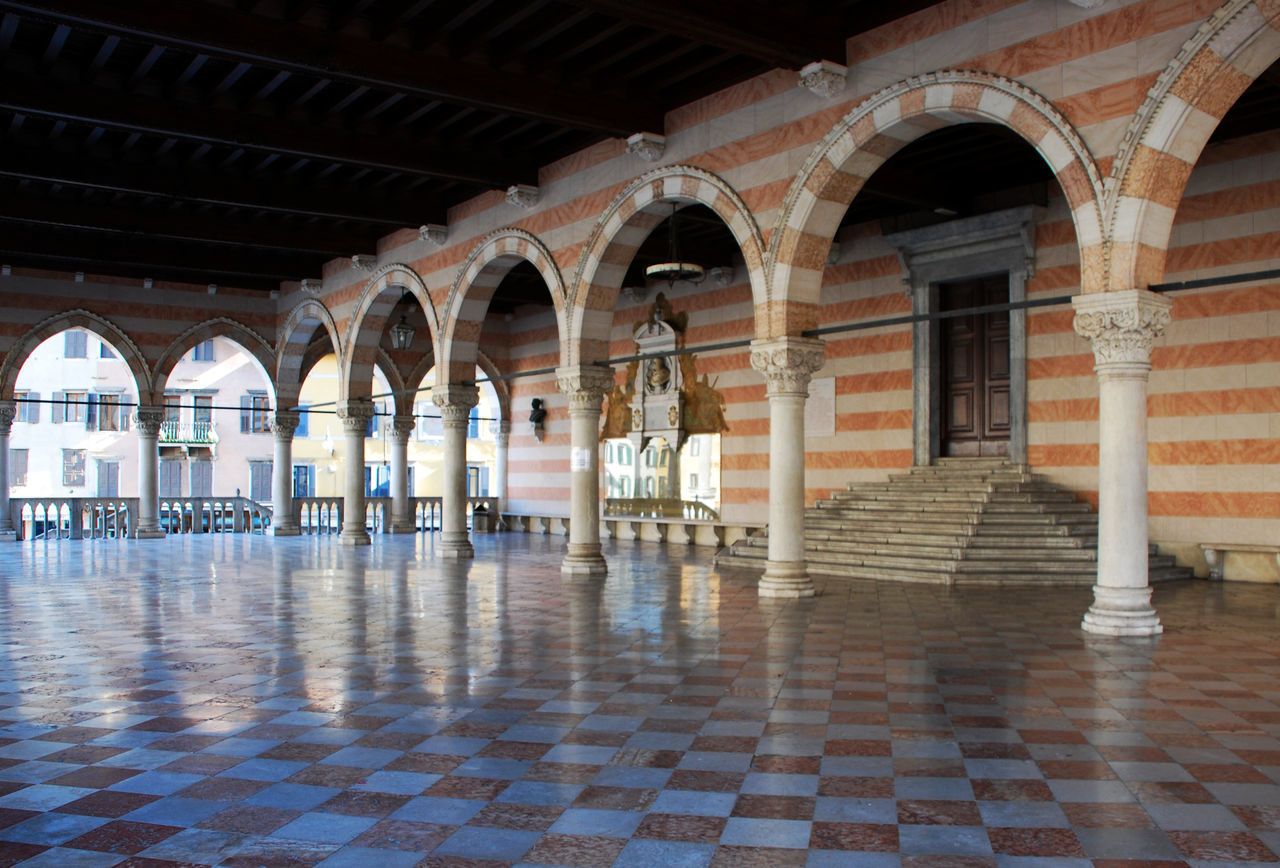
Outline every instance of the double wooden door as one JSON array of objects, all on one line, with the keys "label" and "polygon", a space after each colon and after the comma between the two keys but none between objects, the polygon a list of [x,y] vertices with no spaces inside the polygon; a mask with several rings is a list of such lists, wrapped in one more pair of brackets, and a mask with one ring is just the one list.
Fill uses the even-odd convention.
[{"label": "double wooden door", "polygon": [[[951,456],[1008,456],[1011,425],[1010,405],[1010,332],[1008,311],[945,318],[941,323],[942,436],[941,454]],[[939,301],[942,312],[1007,303],[1009,296],[1007,274],[940,285]]]}]

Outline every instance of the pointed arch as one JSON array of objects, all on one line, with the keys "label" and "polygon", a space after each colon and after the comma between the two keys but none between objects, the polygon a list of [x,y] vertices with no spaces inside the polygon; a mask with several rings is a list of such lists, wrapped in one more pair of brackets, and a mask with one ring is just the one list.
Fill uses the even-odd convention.
[{"label": "pointed arch", "polygon": [[704,204],[723,220],[743,254],[757,312],[768,305],[771,293],[765,269],[765,248],[760,230],[746,203],[728,183],[710,171],[686,164],[659,168],[643,174],[622,190],[600,217],[580,254],[568,303],[567,324],[568,342],[562,342],[561,364],[581,364],[607,359],[614,311],[625,274],[635,254],[654,227],[670,216],[669,203]]},{"label": "pointed arch", "polygon": [[505,379],[501,379],[501,372],[494,362],[482,352],[478,356],[477,365],[490,380],[490,384],[494,389],[498,400],[500,420],[511,421],[510,390],[508,383]]},{"label": "pointed arch", "polygon": [[165,349],[157,363],[152,377],[153,389],[151,401],[154,405],[162,403],[168,377],[186,352],[202,342],[218,337],[224,337],[237,343],[249,353],[259,364],[272,392],[273,400],[277,395],[275,374],[276,366],[276,354],[271,344],[250,328],[230,318],[220,317],[189,327]]},{"label": "pointed arch", "polygon": [[71,328],[81,328],[91,332],[116,349],[132,374],[139,402],[149,399],[152,392],[150,365],[137,345],[125,332],[108,319],[85,309],[76,309],[51,316],[39,322],[12,344],[0,367],[0,399],[12,400],[17,379],[23,365],[35,349],[47,339]]},{"label": "pointed arch", "polygon": [[367,397],[370,393],[374,363],[391,314],[404,292],[412,294],[424,313],[432,346],[438,346],[439,328],[435,309],[425,282],[410,266],[403,263],[391,263],[378,269],[367,283],[355,307],[346,332],[341,360],[340,392],[342,401]]},{"label": "pointed arch", "polygon": [[[431,352],[424,355],[409,373],[406,378],[406,389],[416,390],[420,388],[423,379],[426,375],[435,365],[435,354]],[[403,407],[398,408],[397,412],[407,414],[412,413],[414,404],[418,393],[415,392]]]},{"label": "pointed arch", "polygon": [[1280,3],[1251,0],[1229,0],[1212,15],[1182,47],[1155,82],[1130,125],[1112,167],[1107,210],[1111,265],[1107,289],[1119,290],[1146,287],[1163,279],[1174,216],[1196,162],[1222,117],[1261,73],[1280,59]]},{"label": "pointed arch", "polygon": [[1019,134],[1046,160],[1069,204],[1080,250],[1082,279],[1088,286],[1105,273],[1102,212],[1102,182],[1097,166],[1083,139],[1048,100],[1016,81],[991,73],[949,70],[905,79],[872,95],[847,114],[812,151],[786,197],[770,239],[769,257],[770,279],[778,309],[769,311],[766,338],[797,334],[816,325],[822,276],[828,251],[846,210],[871,175],[900,148],[924,134],[954,124],[984,122],[1000,124]]},{"label": "pointed arch", "polygon": [[286,407],[296,405],[301,387],[306,375],[318,359],[327,353],[316,355],[312,347],[316,342],[317,333],[322,327],[327,333],[332,352],[341,360],[342,348],[334,318],[326,306],[317,299],[305,299],[297,304],[289,313],[278,333],[275,375],[279,406]]},{"label": "pointed arch", "polygon": [[439,353],[440,368],[446,375],[439,378],[441,383],[466,381],[472,378],[477,363],[480,334],[489,303],[499,284],[520,261],[527,261],[540,273],[551,296],[556,315],[558,333],[563,346],[564,337],[565,285],[559,269],[549,249],[533,234],[521,229],[507,227],[491,233],[478,243],[461,267],[448,295],[444,309],[443,327],[444,331]]}]

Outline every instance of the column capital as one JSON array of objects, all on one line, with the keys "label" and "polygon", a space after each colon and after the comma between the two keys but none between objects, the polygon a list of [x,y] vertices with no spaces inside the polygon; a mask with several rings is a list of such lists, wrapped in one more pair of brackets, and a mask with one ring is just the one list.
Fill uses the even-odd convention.
[{"label": "column capital", "polygon": [[824,344],[821,340],[791,337],[752,341],[751,346],[751,366],[766,378],[768,396],[781,395],[807,396],[807,390],[812,374],[821,369],[825,361]]},{"label": "column capital", "polygon": [[286,411],[276,410],[269,419],[271,430],[277,439],[292,440],[301,419],[301,413],[294,411]]},{"label": "column capital", "polygon": [[13,400],[0,401],[0,434],[7,435],[10,433],[11,427],[17,416],[17,402]]},{"label": "column capital", "polygon": [[1110,368],[1150,367],[1151,348],[1155,338],[1161,335],[1171,320],[1171,300],[1148,290],[1130,290],[1080,295],[1071,300],[1076,313],[1073,323],[1074,331],[1091,342],[1095,357],[1096,368],[1101,374]]},{"label": "column capital", "polygon": [[152,438],[157,438],[165,418],[166,411],[164,407],[138,405],[134,413],[134,423],[140,434]]},{"label": "column capital", "polygon": [[362,433],[367,430],[368,423],[376,414],[376,406],[370,401],[366,399],[340,402],[336,405],[336,414],[342,423],[344,431],[348,434]]},{"label": "column capital", "polygon": [[612,368],[594,365],[571,365],[556,368],[557,386],[568,398],[570,412],[579,411],[593,411],[598,414],[602,407],[604,398],[614,386],[615,380]]},{"label": "column capital", "polygon": [[479,400],[479,389],[473,385],[448,384],[434,386],[431,393],[432,401],[439,409],[444,427],[466,425],[469,421],[471,409],[477,405]]},{"label": "column capital", "polygon": [[414,416],[396,415],[392,417],[391,426],[391,434],[395,440],[407,442],[416,427],[417,421]]}]

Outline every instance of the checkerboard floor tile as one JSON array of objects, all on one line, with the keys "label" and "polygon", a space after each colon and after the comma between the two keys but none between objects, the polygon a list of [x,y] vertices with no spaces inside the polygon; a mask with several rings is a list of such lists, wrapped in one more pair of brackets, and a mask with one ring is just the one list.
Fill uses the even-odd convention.
[{"label": "checkerboard floor tile", "polygon": [[559,573],[562,540],[522,535],[477,537],[474,563],[436,560],[430,538],[379,537],[369,550],[343,549],[327,539],[192,538],[137,542],[25,543],[0,550],[0,866],[375,866],[770,866],[1100,868],[1257,866],[1280,863],[1280,588],[1188,582],[1157,588],[1154,598],[1167,632],[1156,640],[1100,640],[1078,630],[1089,589],[957,590],[910,585],[828,582],[812,601],[759,600],[752,577],[708,568],[711,553],[626,542],[606,546],[611,572],[603,582],[566,582]]}]

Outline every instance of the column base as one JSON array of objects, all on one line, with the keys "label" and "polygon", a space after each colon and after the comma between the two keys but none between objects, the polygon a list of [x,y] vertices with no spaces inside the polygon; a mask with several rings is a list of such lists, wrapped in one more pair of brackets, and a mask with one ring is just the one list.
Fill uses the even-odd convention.
[{"label": "column base", "polygon": [[348,546],[367,546],[371,545],[371,538],[367,532],[362,528],[357,530],[351,530],[343,529],[339,536],[339,541],[341,545]]},{"label": "column base", "polygon": [[810,578],[804,561],[783,562],[779,561],[769,561],[758,585],[758,596],[777,598],[799,598],[816,596],[816,589]]},{"label": "column base", "polygon": [[606,561],[601,553],[601,548],[599,544],[574,544],[570,543],[561,568],[562,576],[573,578],[588,578],[601,577],[607,575],[608,569]]},{"label": "column base", "polygon": [[390,525],[387,532],[391,534],[409,534],[416,533],[417,529],[411,521],[407,521],[403,523],[394,523]]},{"label": "column base", "polygon": [[17,542],[17,534],[16,530],[10,529],[8,530],[0,530],[0,542]]},{"label": "column base", "polygon": [[296,526],[291,527],[287,526],[280,526],[272,525],[269,532],[273,536],[298,536],[301,532],[300,527]]},{"label": "column base", "polygon": [[167,535],[164,530],[157,528],[138,528],[133,535],[135,539],[156,539],[165,538]]},{"label": "column base", "polygon": [[435,549],[436,554],[441,557],[451,559],[472,559],[476,555],[467,531],[442,531],[440,540]]},{"label": "column base", "polygon": [[1085,632],[1110,636],[1153,636],[1161,634],[1163,629],[1156,612],[1150,604],[1151,587],[1129,588],[1094,587],[1095,601],[1083,618],[1081,627]]}]

